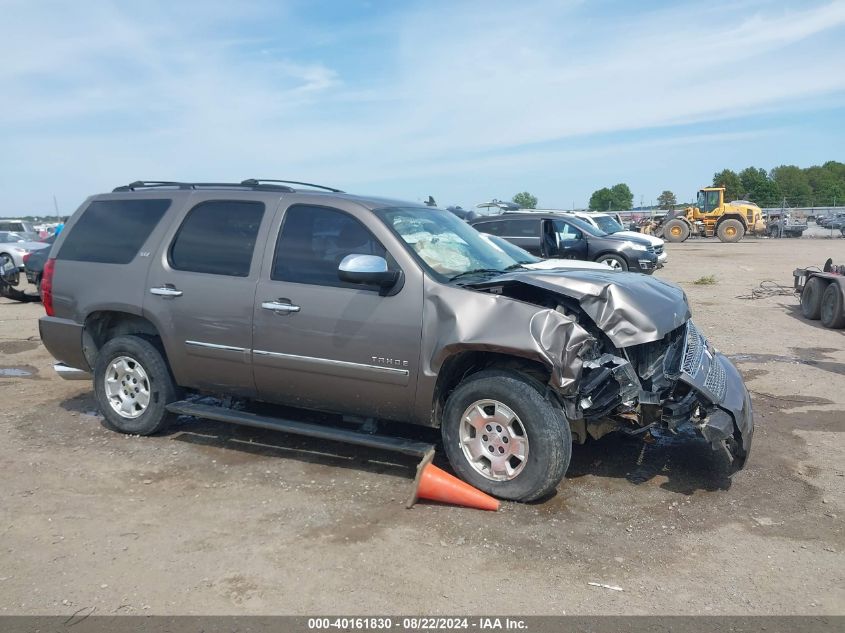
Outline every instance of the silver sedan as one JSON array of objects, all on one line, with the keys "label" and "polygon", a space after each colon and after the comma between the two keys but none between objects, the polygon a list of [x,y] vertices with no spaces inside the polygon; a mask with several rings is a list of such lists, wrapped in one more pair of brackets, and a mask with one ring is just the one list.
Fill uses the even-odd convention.
[{"label": "silver sedan", "polygon": [[21,272],[24,268],[24,264],[23,257],[33,251],[45,248],[49,248],[50,244],[39,242],[25,241],[19,234],[11,232],[0,232],[0,266],[7,261],[11,261]]}]

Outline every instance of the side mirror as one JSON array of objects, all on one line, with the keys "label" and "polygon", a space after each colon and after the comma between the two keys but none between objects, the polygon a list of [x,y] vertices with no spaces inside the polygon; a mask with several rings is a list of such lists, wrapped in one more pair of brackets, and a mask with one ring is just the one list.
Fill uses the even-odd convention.
[{"label": "side mirror", "polygon": [[357,254],[351,254],[344,257],[338,268],[338,275],[340,280],[345,282],[378,286],[383,289],[388,289],[394,286],[399,278],[399,272],[388,270],[387,260],[380,256]]}]

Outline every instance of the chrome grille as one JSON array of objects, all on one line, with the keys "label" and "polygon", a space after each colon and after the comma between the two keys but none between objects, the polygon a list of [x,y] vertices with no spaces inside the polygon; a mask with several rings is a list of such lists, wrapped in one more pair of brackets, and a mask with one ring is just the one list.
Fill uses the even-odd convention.
[{"label": "chrome grille", "polygon": [[701,359],[704,352],[706,343],[704,337],[698,330],[690,320],[687,324],[687,336],[683,359],[681,367],[683,372],[694,377],[701,364]]},{"label": "chrome grille", "polygon": [[720,401],[724,399],[726,392],[726,373],[722,365],[718,360],[714,358],[710,365],[708,373],[705,382],[705,387]]}]

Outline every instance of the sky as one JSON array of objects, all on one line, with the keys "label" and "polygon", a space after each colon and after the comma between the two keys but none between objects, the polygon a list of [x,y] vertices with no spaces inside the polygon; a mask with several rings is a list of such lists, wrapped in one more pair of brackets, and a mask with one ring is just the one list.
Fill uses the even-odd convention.
[{"label": "sky", "polygon": [[779,2],[758,0],[684,2],[583,0],[459,1],[373,1],[241,0],[216,1],[0,0],[0,216],[52,214],[55,199],[61,214],[71,214],[87,196],[136,180],[237,181],[250,177],[301,180],[334,186],[351,192],[417,200],[433,195],[440,206],[474,204],[528,190],[547,208],[585,207],[593,190],[625,181],[634,193],[636,204],[649,204],[666,188],[687,201],[721,169],[797,164],[803,167],[845,157],[845,0]]}]

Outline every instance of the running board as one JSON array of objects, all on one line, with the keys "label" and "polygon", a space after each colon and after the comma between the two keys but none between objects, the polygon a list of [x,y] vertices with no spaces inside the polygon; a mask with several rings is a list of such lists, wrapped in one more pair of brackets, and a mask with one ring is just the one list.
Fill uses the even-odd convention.
[{"label": "running board", "polygon": [[435,448],[432,444],[392,436],[372,435],[336,427],[266,416],[210,405],[200,404],[185,400],[171,403],[166,408],[171,413],[265,429],[280,431],[292,434],[399,452],[421,458]]}]

